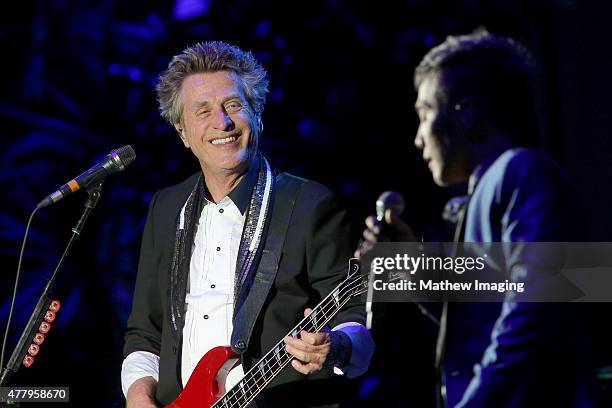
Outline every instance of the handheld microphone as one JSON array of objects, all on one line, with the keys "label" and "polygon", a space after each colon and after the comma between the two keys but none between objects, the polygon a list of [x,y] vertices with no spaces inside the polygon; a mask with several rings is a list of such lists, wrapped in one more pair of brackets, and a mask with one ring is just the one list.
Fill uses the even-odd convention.
[{"label": "handheld microphone", "polygon": [[107,176],[114,173],[122,171],[135,160],[136,156],[135,152],[131,146],[127,145],[117,149],[113,150],[100,162],[95,165],[91,168],[62,186],[57,190],[43,199],[36,207],[39,209],[55,203],[67,196],[78,191],[82,188],[86,188],[100,182]]},{"label": "handheld microphone", "polygon": [[[381,223],[381,227],[385,230],[385,213],[389,208],[396,216],[400,216],[403,212],[405,208],[405,203],[401,194],[393,191],[384,191],[378,198],[376,202],[376,215],[377,221]],[[369,330],[372,328],[373,314],[372,305],[373,307],[373,275],[371,272],[369,275],[368,290],[366,304],[366,326]]]},{"label": "handheld microphone", "polygon": [[405,207],[405,203],[402,195],[396,192],[392,191],[384,191],[379,197],[376,202],[376,217],[379,222],[383,222],[386,210],[389,209],[397,216],[401,216],[404,211]]}]

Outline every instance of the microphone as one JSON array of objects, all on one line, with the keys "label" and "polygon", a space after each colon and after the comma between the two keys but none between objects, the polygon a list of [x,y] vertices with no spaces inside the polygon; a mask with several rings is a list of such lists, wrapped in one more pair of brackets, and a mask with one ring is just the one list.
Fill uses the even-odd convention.
[{"label": "microphone", "polygon": [[[389,208],[396,216],[400,216],[403,212],[405,208],[405,203],[401,194],[393,191],[384,191],[378,198],[376,202],[376,218],[378,222],[382,223],[381,226],[384,231],[385,221],[385,213]],[[373,275],[371,272],[369,275],[368,290],[366,304],[366,326],[368,329],[372,329],[373,315]]]},{"label": "microphone", "polygon": [[112,150],[109,154],[105,156],[104,160],[98,163],[83,173],[62,186],[57,190],[43,199],[36,207],[39,209],[55,203],[67,196],[78,191],[82,188],[86,188],[99,182],[106,178],[106,176],[122,171],[136,159],[136,155],[134,150],[129,144],[118,149]]},{"label": "microphone", "polygon": [[384,220],[386,210],[389,209],[397,216],[401,216],[404,211],[405,207],[405,203],[402,195],[396,192],[392,191],[384,191],[379,197],[376,202],[376,217],[379,222],[383,222]]},{"label": "microphone", "polygon": [[[380,195],[376,201],[376,220],[381,223],[384,232],[385,220],[385,212],[390,209],[392,211],[399,217],[403,213],[406,206],[404,199],[401,194],[394,191],[386,191]],[[374,274],[370,273],[368,281],[368,295],[366,301],[366,327],[370,330],[372,327],[372,321],[374,317],[374,313],[372,310],[372,304],[374,296]]]}]

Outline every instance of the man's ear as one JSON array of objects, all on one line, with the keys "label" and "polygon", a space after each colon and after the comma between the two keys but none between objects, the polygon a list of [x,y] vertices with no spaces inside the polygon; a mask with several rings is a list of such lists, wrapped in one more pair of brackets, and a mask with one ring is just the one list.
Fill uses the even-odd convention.
[{"label": "man's ear", "polygon": [[461,129],[464,135],[470,140],[476,142],[479,140],[480,136],[478,129],[478,109],[472,99],[464,98],[454,104],[451,108],[456,123]]},{"label": "man's ear", "polygon": [[180,124],[176,123],[178,124],[174,124],[174,126],[182,141],[186,148],[188,148],[190,147],[187,140],[185,136],[185,131],[181,124]]}]

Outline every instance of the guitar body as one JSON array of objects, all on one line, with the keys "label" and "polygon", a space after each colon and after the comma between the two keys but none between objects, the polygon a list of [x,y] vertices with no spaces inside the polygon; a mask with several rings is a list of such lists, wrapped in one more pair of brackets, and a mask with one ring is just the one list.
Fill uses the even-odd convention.
[{"label": "guitar body", "polygon": [[221,369],[229,360],[237,358],[239,356],[233,352],[230,347],[219,346],[210,350],[201,358],[180,395],[174,402],[167,406],[167,408],[210,408],[225,392],[224,387],[221,387],[217,380],[217,374]]}]

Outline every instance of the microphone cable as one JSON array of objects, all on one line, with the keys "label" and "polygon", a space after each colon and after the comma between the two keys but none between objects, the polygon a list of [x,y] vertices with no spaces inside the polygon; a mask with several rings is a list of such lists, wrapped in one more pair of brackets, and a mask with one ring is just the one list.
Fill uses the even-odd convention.
[{"label": "microphone cable", "polygon": [[0,370],[4,368],[4,358],[6,345],[13,312],[16,299],[17,292],[22,263],[23,256],[26,243],[31,223],[33,218],[35,214],[41,207],[37,206],[32,212],[27,223],[25,232],[20,252],[17,269],[15,280],[14,288],[7,321],[7,325],[5,330],[0,357]]}]

